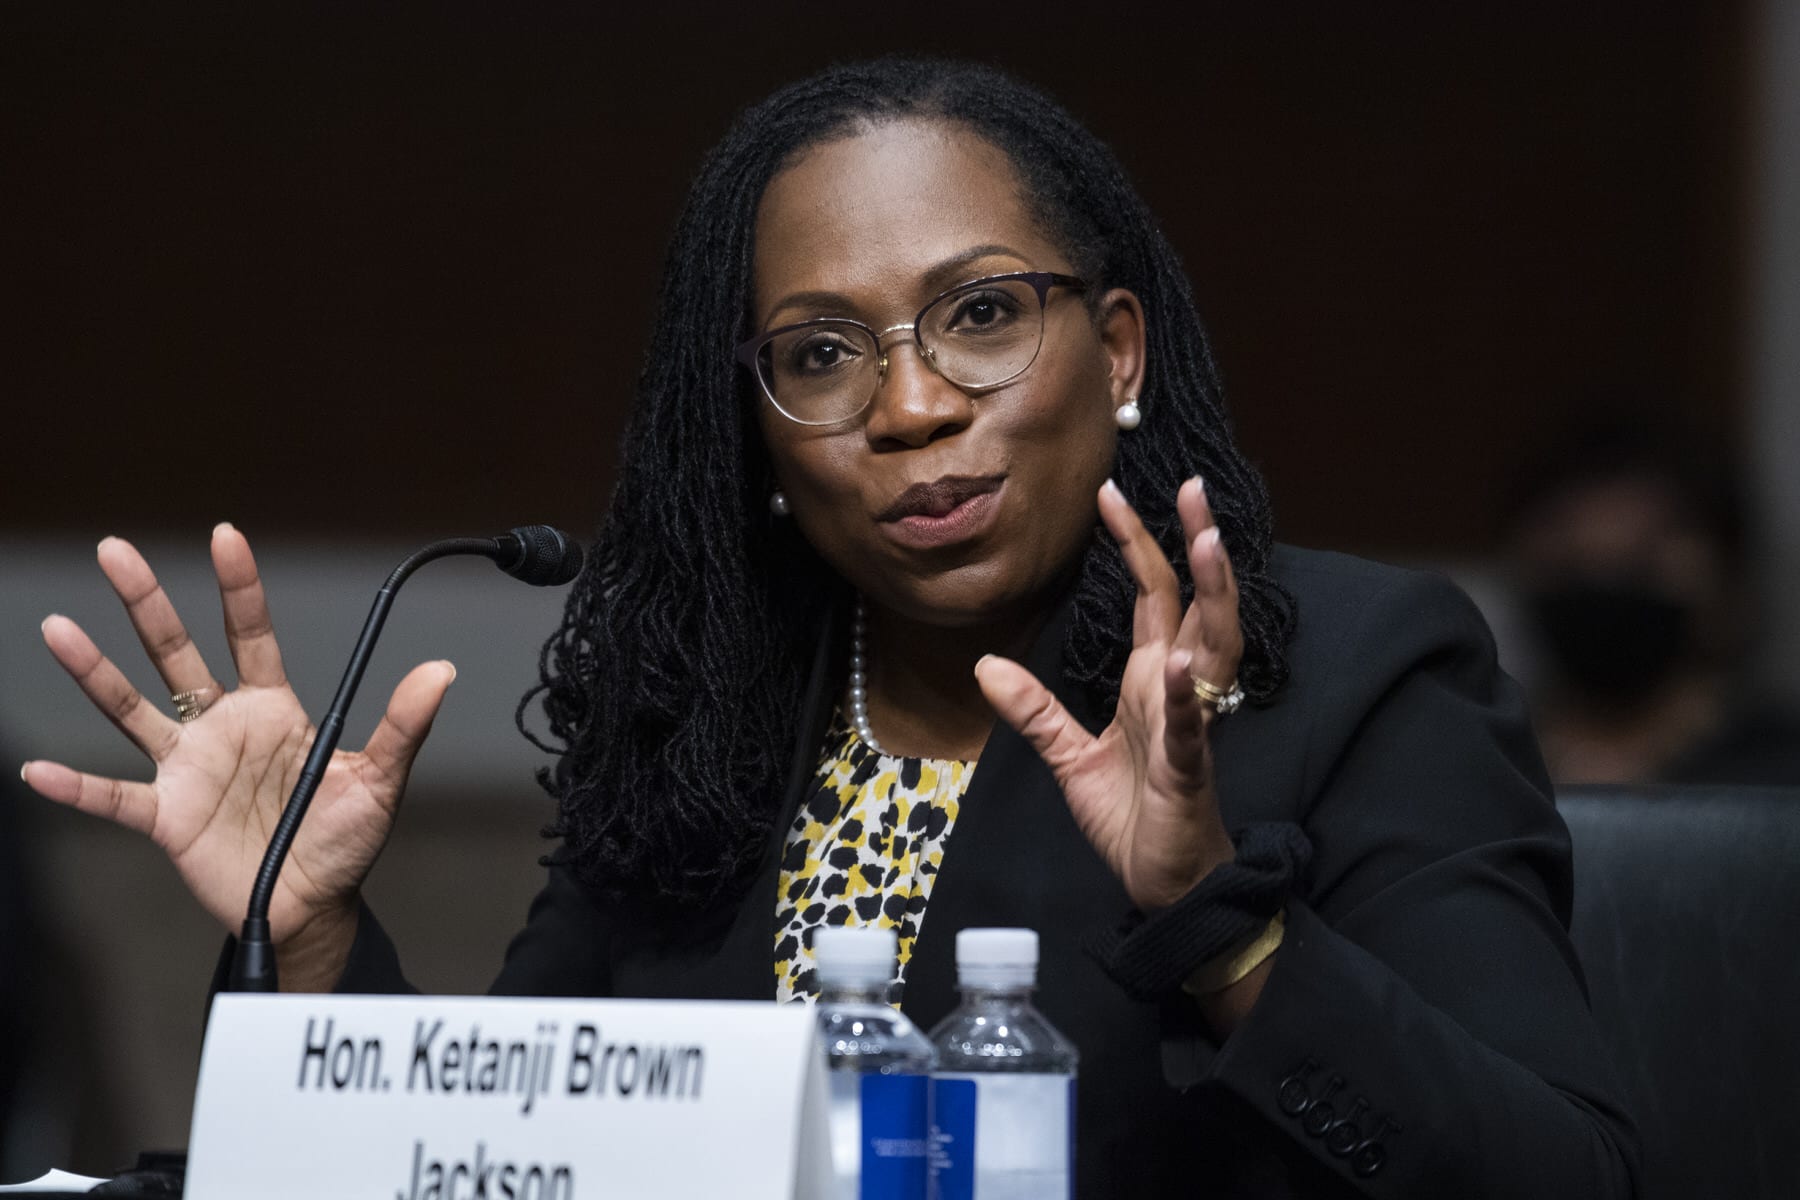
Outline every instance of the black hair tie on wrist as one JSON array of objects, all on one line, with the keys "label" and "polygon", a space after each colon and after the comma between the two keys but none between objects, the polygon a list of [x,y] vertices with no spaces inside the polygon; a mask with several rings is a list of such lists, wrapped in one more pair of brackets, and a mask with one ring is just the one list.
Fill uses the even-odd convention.
[{"label": "black hair tie on wrist", "polygon": [[1105,972],[1136,1000],[1153,1001],[1177,990],[1196,967],[1237,947],[1259,934],[1282,907],[1310,860],[1310,842],[1298,825],[1291,823],[1260,823],[1244,826],[1234,837],[1236,860],[1216,867],[1174,904],[1150,916],[1135,911],[1117,928],[1091,938],[1087,948]]}]

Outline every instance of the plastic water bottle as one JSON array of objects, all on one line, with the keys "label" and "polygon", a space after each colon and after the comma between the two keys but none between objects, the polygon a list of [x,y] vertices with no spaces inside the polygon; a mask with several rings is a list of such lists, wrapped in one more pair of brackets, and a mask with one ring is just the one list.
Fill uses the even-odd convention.
[{"label": "plastic water bottle", "polygon": [[933,1124],[932,1187],[935,1200],[1067,1200],[1073,1193],[1075,1086],[1078,1052],[1031,1004],[1038,959],[1038,935],[1029,929],[966,929],[957,934],[956,953],[962,1003],[929,1035],[938,1063],[932,1090]]},{"label": "plastic water bottle", "polygon": [[897,940],[894,930],[827,926],[817,929],[813,943],[820,988],[818,1026],[829,1069],[831,1145],[835,1200],[925,1200],[928,1180],[930,1074],[933,1064],[931,1048],[924,1035],[887,1000],[896,960]]}]

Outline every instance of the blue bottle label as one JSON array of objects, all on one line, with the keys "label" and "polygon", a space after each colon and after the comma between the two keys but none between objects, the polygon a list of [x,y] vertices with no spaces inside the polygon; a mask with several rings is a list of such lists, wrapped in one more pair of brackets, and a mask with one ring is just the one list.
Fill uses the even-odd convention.
[{"label": "blue bottle label", "polygon": [[860,1200],[920,1200],[925,1196],[928,1170],[929,1106],[930,1079],[924,1075],[870,1074],[860,1077],[861,1149]]},{"label": "blue bottle label", "polygon": [[969,1079],[934,1078],[931,1082],[931,1179],[933,1200],[974,1200],[976,1122],[978,1098],[976,1081]]}]

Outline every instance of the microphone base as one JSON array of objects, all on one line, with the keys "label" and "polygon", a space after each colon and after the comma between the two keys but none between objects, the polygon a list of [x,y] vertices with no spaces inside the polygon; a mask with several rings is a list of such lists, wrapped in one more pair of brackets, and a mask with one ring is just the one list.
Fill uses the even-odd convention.
[{"label": "microphone base", "polygon": [[230,973],[224,990],[232,992],[271,993],[279,990],[275,955],[266,918],[247,917],[235,949]]}]

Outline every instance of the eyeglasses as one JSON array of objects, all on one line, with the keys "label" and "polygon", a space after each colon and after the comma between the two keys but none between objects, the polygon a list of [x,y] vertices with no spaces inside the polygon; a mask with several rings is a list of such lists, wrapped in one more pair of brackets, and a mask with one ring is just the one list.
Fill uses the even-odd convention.
[{"label": "eyeglasses", "polygon": [[910,331],[919,353],[931,369],[958,387],[974,390],[992,388],[1016,378],[1032,365],[1042,345],[1048,294],[1053,286],[1084,290],[1088,284],[1076,277],[1048,272],[1023,272],[984,277],[948,290],[928,303],[911,322],[876,331],[856,320],[825,318],[800,322],[757,335],[737,346],[736,358],[755,374],[765,395],[786,418],[805,425],[827,425],[855,417],[868,406],[884,378],[890,360],[880,341],[895,332]]}]

